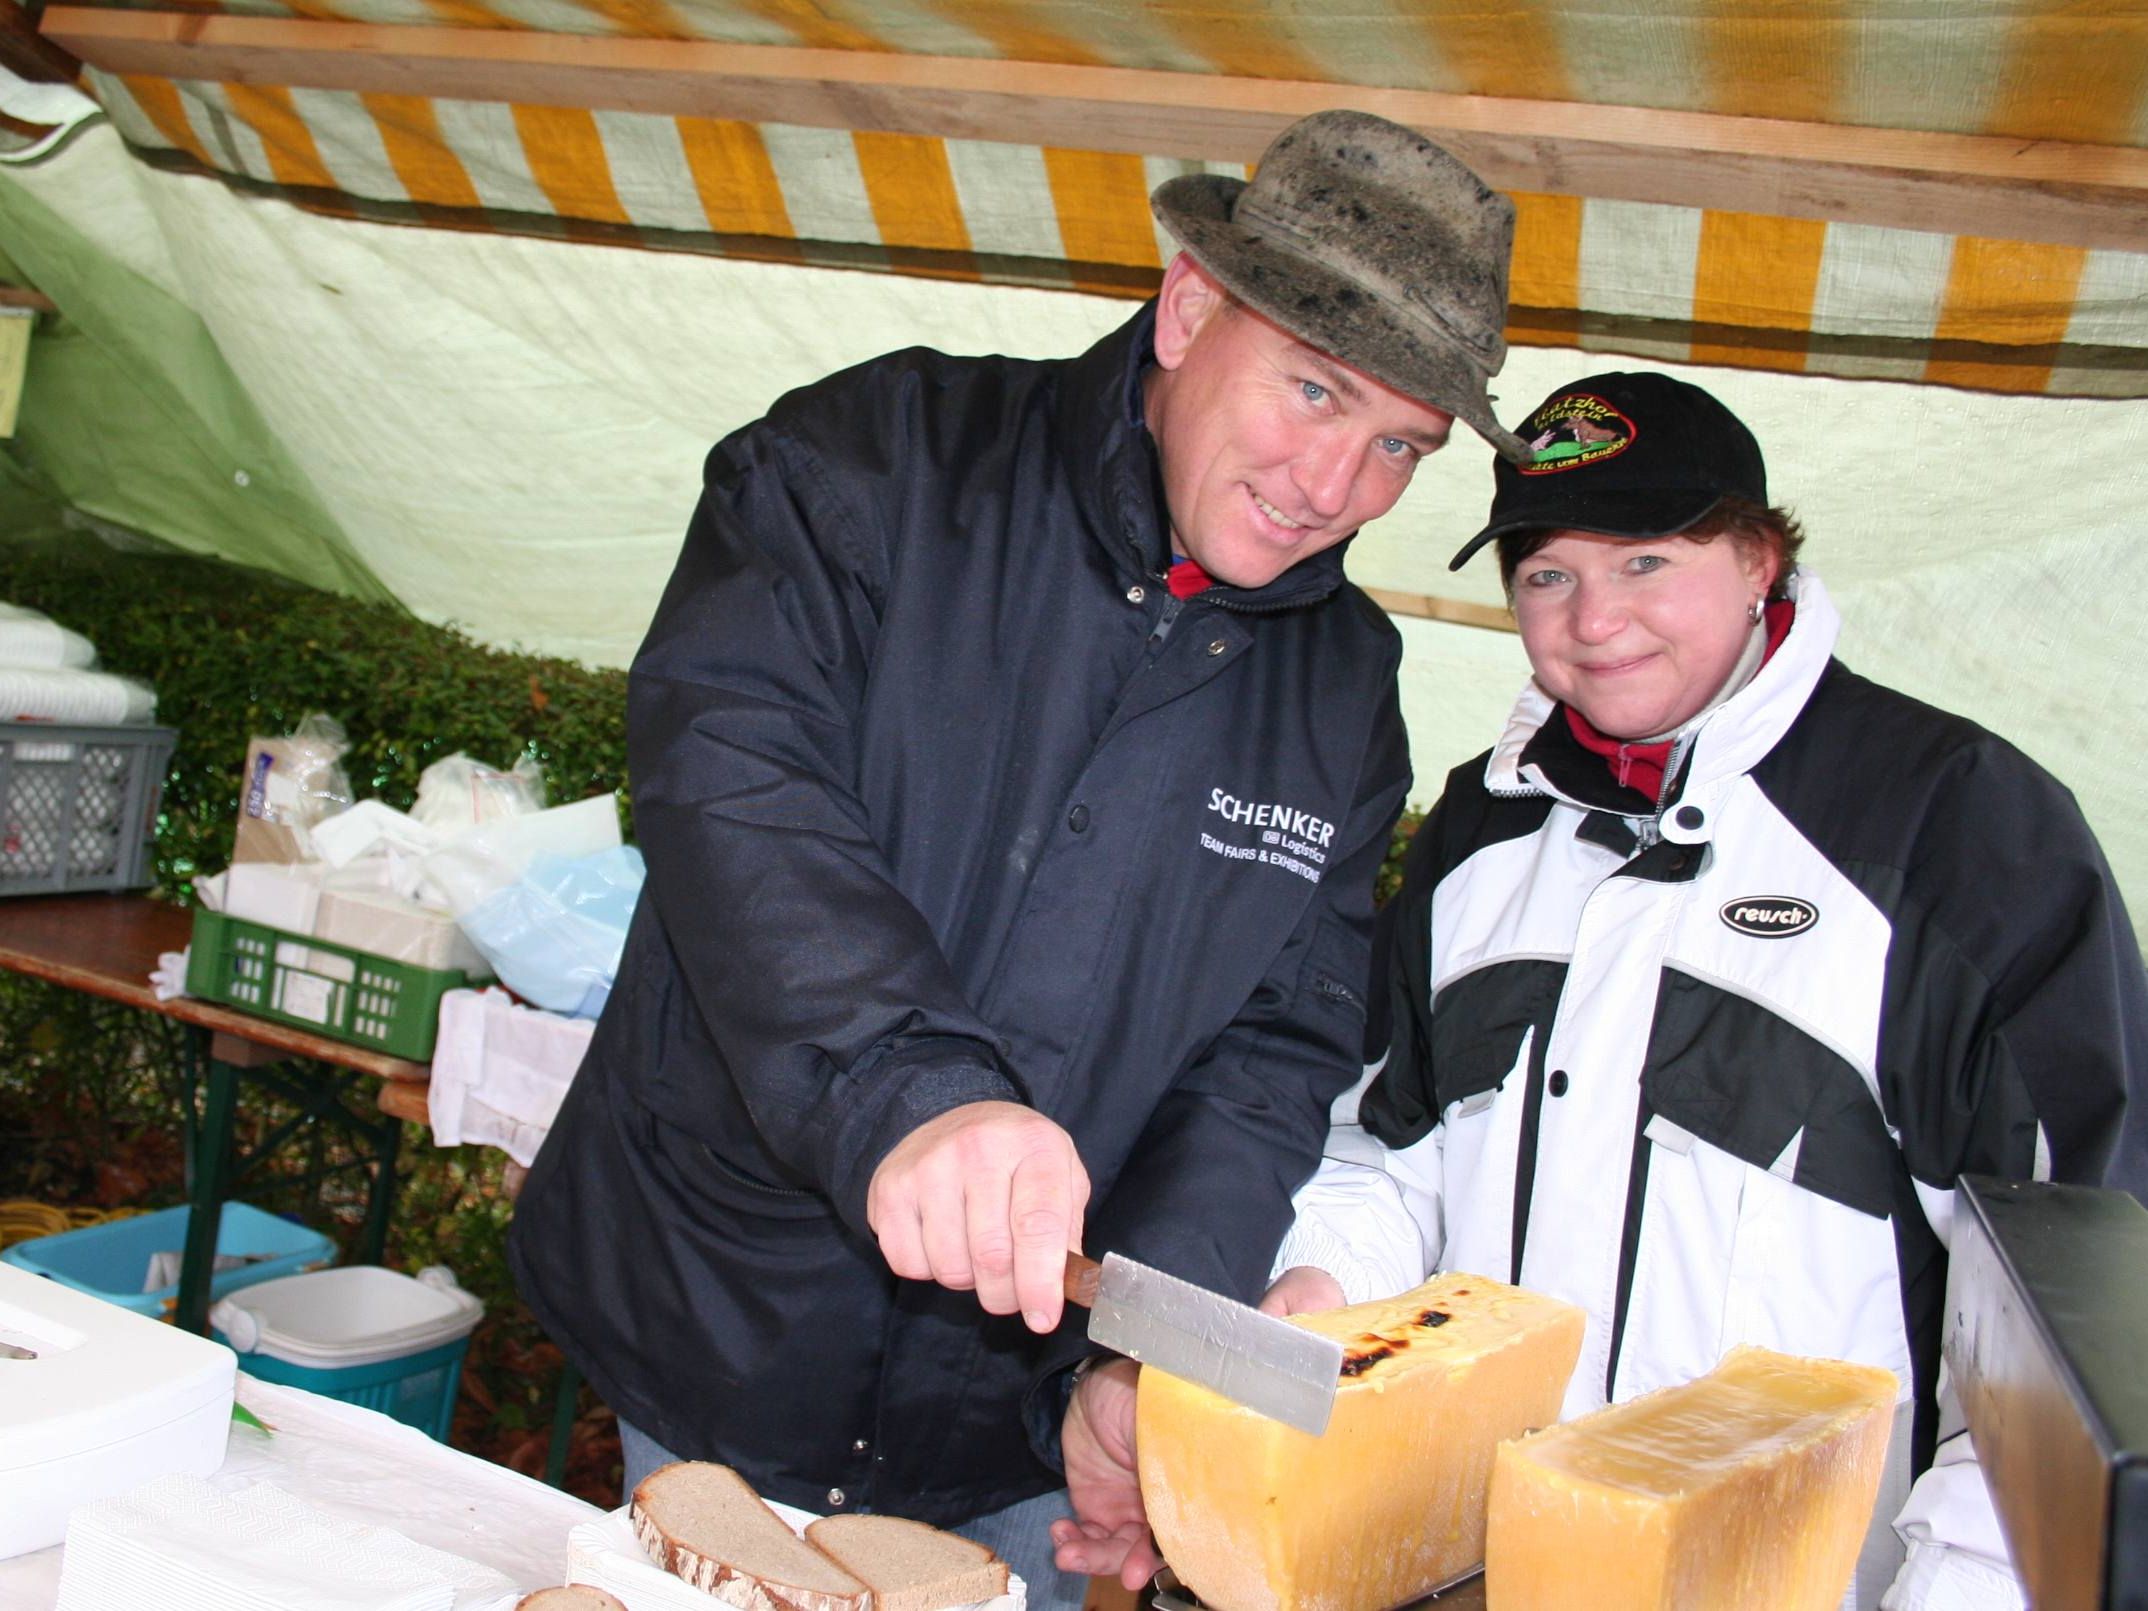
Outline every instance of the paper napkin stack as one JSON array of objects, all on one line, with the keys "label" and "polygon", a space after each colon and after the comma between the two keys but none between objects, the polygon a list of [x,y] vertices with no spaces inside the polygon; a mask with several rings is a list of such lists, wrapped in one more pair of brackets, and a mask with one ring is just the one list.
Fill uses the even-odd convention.
[{"label": "paper napkin stack", "polygon": [[503,1573],[412,1541],[393,1531],[333,1517],[266,1483],[224,1495],[199,1478],[171,1475],[119,1496],[79,1506],[69,1521],[56,1611],[134,1611],[149,1605],[164,1611],[451,1611],[455,1607],[514,1601],[514,1586]]}]

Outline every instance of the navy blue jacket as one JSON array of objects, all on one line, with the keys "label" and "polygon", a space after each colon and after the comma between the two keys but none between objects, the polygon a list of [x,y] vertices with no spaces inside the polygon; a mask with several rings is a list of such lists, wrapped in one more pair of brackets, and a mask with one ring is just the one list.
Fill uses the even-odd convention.
[{"label": "navy blue jacket", "polygon": [[1410,779],[1394,681],[1401,641],[1328,550],[1256,592],[1218,586],[1180,605],[1161,583],[1168,542],[1154,449],[1139,412],[1152,318],[1146,311],[1079,359],[1049,362],[898,352],[793,393],[710,453],[700,508],[628,683],[633,811],[649,881],[591,1051],[518,1202],[510,1250],[519,1284],[539,1319],[619,1414],[679,1454],[728,1461],[774,1499],[958,1522],[1058,1485],[1040,1383],[1083,1348],[1080,1310],[1052,1340],[983,1313],[974,1297],[890,1275],[863,1219],[871,1172],[904,1134],[953,1106],[990,1097],[1029,1103],[1070,1131],[1093,1181],[1087,1240],[1241,1296],[1254,1296],[1325,1134],[1328,1102],[1358,1075],[1374,875]]}]

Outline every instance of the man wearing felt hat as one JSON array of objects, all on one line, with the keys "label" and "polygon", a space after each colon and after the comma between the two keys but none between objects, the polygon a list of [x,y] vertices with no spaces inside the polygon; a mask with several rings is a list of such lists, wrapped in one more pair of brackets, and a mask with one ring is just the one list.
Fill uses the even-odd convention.
[{"label": "man wearing felt hat", "polygon": [[1092,1351],[1059,1293],[1067,1250],[1117,1251],[1242,1298],[1258,1296],[1296,1184],[1316,1165],[1329,1102],[1358,1075],[1373,879],[1410,780],[1395,687],[1399,634],[1342,573],[1343,544],[1391,505],[1459,419],[1511,455],[1485,387],[1500,365],[1512,207],[1434,143],[1375,117],[1332,111],[1286,129],[1250,181],[1191,176],[1157,191],[1156,214],[1184,243],[1154,302],[1084,355],[1055,363],[897,352],[798,391],[714,449],[684,551],[629,679],[629,740],[636,828],[652,872],[605,1018],[517,1208],[512,1258],[532,1309],[621,1417],[629,1483],[666,1455],[726,1460],[770,1497],[817,1511],[872,1509],[960,1527],[1009,1557],[1037,1605],[1080,1602],[1081,1580],[1054,1570],[1046,1522],[1066,1514],[1058,1430],[1073,1368]]}]

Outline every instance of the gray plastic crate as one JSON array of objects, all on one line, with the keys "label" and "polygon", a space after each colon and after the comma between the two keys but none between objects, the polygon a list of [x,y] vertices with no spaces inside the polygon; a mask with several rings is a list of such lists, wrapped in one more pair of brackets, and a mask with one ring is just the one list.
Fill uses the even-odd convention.
[{"label": "gray plastic crate", "polygon": [[0,896],[136,888],[152,883],[149,849],[176,732],[163,727],[97,727],[38,722],[0,722]]}]

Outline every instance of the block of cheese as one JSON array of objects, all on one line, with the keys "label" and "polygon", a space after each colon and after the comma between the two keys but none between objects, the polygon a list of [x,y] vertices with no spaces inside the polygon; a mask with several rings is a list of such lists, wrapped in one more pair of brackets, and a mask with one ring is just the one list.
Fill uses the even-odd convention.
[{"label": "block of cheese", "polygon": [[1404,1296],[1293,1319],[1346,1345],[1343,1375],[1328,1428],[1317,1438],[1155,1370],[1142,1372],[1137,1401],[1137,1452],[1142,1495],[1162,1553],[1180,1580],[1212,1611],[1377,1611],[1417,1597],[1474,1568],[1483,1558],[1485,1515],[1495,1447],[1502,1440],[1554,1422],[1580,1348],[1584,1314],[1571,1304],[1472,1275],[1447,1272]]},{"label": "block of cheese", "polygon": [[1493,1479],[1485,1580],[1491,1611],[1586,1605],[1593,1611],[1829,1611],[1841,1602],[1871,1518],[1899,1388],[1894,1372],[1881,1368],[1739,1347],[1705,1377],[1618,1404],[1501,1447]]}]

